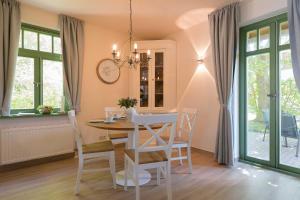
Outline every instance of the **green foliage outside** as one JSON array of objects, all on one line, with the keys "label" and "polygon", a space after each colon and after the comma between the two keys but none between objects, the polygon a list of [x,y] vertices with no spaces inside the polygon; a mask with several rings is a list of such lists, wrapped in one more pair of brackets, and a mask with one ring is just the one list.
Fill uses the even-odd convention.
[{"label": "green foliage outside", "polygon": [[[264,132],[265,125],[263,112],[270,109],[270,99],[266,96],[270,93],[269,58],[269,53],[257,55],[247,57],[247,82],[248,116],[249,122],[248,126],[249,130],[256,131]],[[289,113],[296,116],[300,116],[300,93],[296,85],[292,71],[292,67],[291,60],[290,50],[286,50],[281,52],[280,53],[280,100],[281,112]]]}]

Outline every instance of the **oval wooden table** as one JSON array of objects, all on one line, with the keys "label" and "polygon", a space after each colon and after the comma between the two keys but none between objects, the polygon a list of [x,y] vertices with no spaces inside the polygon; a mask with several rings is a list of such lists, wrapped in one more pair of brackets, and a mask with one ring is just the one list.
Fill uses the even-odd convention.
[{"label": "oval wooden table", "polygon": [[[135,140],[133,132],[134,132],[134,124],[131,122],[124,119],[114,121],[116,122],[109,123],[105,123],[104,120],[100,119],[99,122],[93,121],[95,122],[88,122],[87,125],[91,127],[97,128],[105,130],[112,131],[111,133],[112,135],[114,131],[127,131],[128,133],[128,142],[127,146],[130,150],[135,148]],[[139,181],[140,185],[143,185],[147,183],[151,180],[151,174],[147,171],[142,169],[139,173]],[[124,186],[124,170],[117,172],[116,179],[117,184],[120,185]],[[134,174],[132,169],[131,167],[132,173],[129,173],[128,178],[128,183],[127,181],[128,186],[135,186],[131,175]],[[152,126],[153,129],[158,129],[162,127],[162,125],[157,124],[159,125]],[[139,130],[146,130],[146,128],[142,126],[141,126]]]}]

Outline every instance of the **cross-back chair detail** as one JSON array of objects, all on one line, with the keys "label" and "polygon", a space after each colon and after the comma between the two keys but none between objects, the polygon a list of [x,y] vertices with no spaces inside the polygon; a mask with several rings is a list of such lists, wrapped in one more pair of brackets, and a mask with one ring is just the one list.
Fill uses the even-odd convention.
[{"label": "cross-back chair detail", "polygon": [[[192,173],[192,165],[191,152],[191,148],[192,138],[195,127],[196,121],[197,121],[198,113],[197,109],[191,108],[183,108],[181,112],[180,113],[180,118],[179,127],[177,131],[176,136],[174,139],[174,142],[172,146],[173,149],[177,149],[178,152],[178,156],[172,157],[171,160],[179,160],[180,164],[183,165],[183,160],[188,160],[189,172],[190,173]],[[182,156],[182,148],[186,148],[187,149],[186,156]],[[164,141],[165,140],[169,139],[169,137],[164,137]]]},{"label": "cross-back chair detail", "polygon": [[[113,187],[116,188],[115,167],[115,155],[113,146],[111,142],[112,141],[100,141],[96,143],[88,144],[83,144],[83,141],[81,133],[76,118],[75,112],[76,111],[72,110],[68,112],[68,114],[69,120],[72,126],[75,137],[77,149],[78,151],[78,158],[79,162],[76,183],[75,190],[75,194],[78,194],[80,189],[80,183],[83,172],[93,172],[110,170],[110,171],[112,175],[113,183]],[[101,159],[105,159],[109,161],[110,168],[94,169],[84,169],[84,164],[98,160],[103,160]]]},{"label": "cross-back chair detail", "polygon": [[[128,168],[129,163],[133,168],[133,177],[136,189],[136,200],[140,200],[139,181],[139,175],[139,171],[143,169],[149,169],[153,168],[157,169],[157,184],[160,185],[160,180],[161,168],[165,174],[167,183],[167,190],[168,200],[172,198],[170,168],[171,149],[175,135],[176,129],[177,118],[177,114],[161,114],[157,115],[133,115],[132,121],[135,125],[134,135],[135,141],[135,150],[125,150],[125,185],[124,189],[127,190],[127,179],[129,171]],[[141,126],[145,128],[147,133],[151,136],[144,142],[140,142],[140,130]],[[167,141],[163,140],[162,134],[169,129],[170,131],[170,139]]]}]

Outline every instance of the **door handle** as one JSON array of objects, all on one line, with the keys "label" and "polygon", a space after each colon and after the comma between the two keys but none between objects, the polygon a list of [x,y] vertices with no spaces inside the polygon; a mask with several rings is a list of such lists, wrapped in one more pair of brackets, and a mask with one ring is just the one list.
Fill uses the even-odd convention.
[{"label": "door handle", "polygon": [[276,98],[277,96],[276,92],[275,94],[267,94],[268,97],[272,98]]}]

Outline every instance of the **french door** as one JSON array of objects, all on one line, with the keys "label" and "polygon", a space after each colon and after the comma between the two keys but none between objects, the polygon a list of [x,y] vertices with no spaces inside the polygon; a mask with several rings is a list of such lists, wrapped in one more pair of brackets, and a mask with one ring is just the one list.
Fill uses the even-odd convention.
[{"label": "french door", "polygon": [[299,142],[299,126],[298,119],[300,116],[300,93],[296,86],[292,69],[288,27],[287,19],[287,15],[284,14],[279,16],[269,19],[241,28],[240,35],[240,118],[240,158],[247,161],[265,165],[280,169],[298,173],[300,172],[300,154],[298,158]]}]

